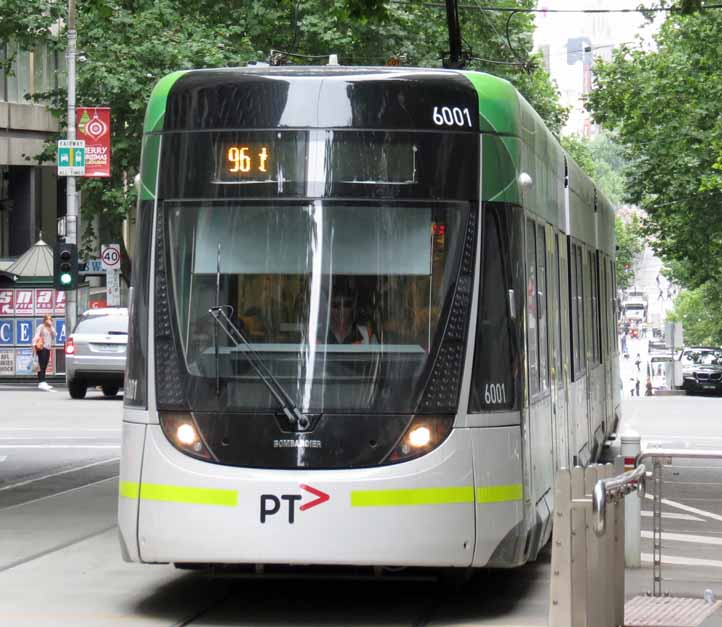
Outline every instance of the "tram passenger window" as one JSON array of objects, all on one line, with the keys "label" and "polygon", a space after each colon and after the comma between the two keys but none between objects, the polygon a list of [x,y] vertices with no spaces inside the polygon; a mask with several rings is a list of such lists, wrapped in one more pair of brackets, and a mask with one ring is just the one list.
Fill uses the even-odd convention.
[{"label": "tram passenger window", "polygon": [[584,300],[585,291],[583,278],[584,274],[584,267],[581,245],[571,244],[570,264],[572,319],[572,335],[574,379],[577,380],[585,374],[586,365],[585,311]]},{"label": "tram passenger window", "polygon": [[586,371],[586,319],[588,315],[585,305],[585,300],[587,288],[585,287],[584,274],[583,251],[582,246],[577,246],[576,251],[577,279],[578,324],[579,356],[579,370],[583,375]]},{"label": "tram passenger window", "polygon": [[537,284],[537,322],[539,350],[540,391],[545,392],[548,388],[548,352],[547,329],[547,289],[546,266],[546,244],[545,231],[543,225],[537,225],[536,230]]},{"label": "tram passenger window", "polygon": [[513,288],[511,253],[511,214],[503,209],[487,205],[484,223],[484,236],[481,289],[479,301],[472,382],[469,404],[470,411],[474,412],[498,409],[510,409],[515,407],[516,383],[518,376],[518,354],[515,341],[515,329],[508,310],[508,290]]},{"label": "tram passenger window", "polygon": [[590,308],[591,314],[590,318],[591,326],[591,347],[592,351],[591,358],[591,363],[596,365],[600,363],[599,328],[598,289],[598,275],[596,261],[596,256],[593,251],[589,251],[588,255],[589,265],[590,289]]},{"label": "tram passenger window", "polygon": [[540,388],[539,375],[539,361],[537,315],[537,287],[536,264],[536,247],[535,222],[527,220],[526,238],[527,288],[527,336],[530,395],[533,396],[538,393]]},{"label": "tram passenger window", "polygon": [[556,323],[558,324],[558,339],[556,354],[557,360],[556,364],[557,372],[557,381],[563,381],[565,376],[563,367],[564,359],[564,349],[563,332],[564,326],[562,317],[564,312],[563,303],[566,303],[566,277],[562,273],[562,266],[560,242],[561,235],[557,233],[554,237],[555,256],[554,254],[555,263],[552,270],[555,274],[558,288],[556,305],[557,309]]}]

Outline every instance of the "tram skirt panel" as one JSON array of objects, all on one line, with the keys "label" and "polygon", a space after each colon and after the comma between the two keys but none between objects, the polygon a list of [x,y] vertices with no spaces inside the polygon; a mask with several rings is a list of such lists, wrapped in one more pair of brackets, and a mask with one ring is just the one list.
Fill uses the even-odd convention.
[{"label": "tram skirt panel", "polygon": [[119,486],[118,521],[122,556],[125,561],[137,562],[141,559],[138,549],[138,490],[134,487],[139,484],[141,474],[142,458],[146,429],[146,425],[132,422],[123,422],[122,429],[122,448],[123,454],[121,458]]},{"label": "tram skirt panel", "polygon": [[141,556],[145,562],[252,564],[263,563],[314,565],[471,566],[474,548],[475,522],[471,443],[466,430],[455,430],[439,448],[416,460],[391,466],[345,470],[285,470],[240,468],[207,463],[183,455],[168,442],[158,426],[148,426],[141,484],[138,488],[140,499],[139,532]]},{"label": "tram skirt panel", "polygon": [[522,448],[520,427],[516,425],[507,427],[483,428],[470,429],[474,458],[474,468],[476,491],[476,545],[473,566],[511,567],[523,563],[523,554],[526,535],[524,524],[524,493],[522,473]]}]

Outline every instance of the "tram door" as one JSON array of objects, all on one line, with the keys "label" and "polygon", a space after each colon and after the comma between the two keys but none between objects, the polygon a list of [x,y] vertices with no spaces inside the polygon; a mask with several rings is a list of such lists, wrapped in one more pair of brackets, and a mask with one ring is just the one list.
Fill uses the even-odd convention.
[{"label": "tram door", "polygon": [[[551,226],[547,226],[547,246],[549,277],[549,288],[551,385],[554,455],[555,469],[569,466],[569,434],[567,410],[568,405],[566,380],[568,370],[565,366],[565,355],[563,322],[568,319],[568,314],[563,306],[566,302],[566,295],[561,294],[567,283],[561,279],[566,276],[566,253],[561,260],[560,252],[565,251],[565,246],[560,247],[559,236]],[[562,260],[565,266],[562,270]]]}]

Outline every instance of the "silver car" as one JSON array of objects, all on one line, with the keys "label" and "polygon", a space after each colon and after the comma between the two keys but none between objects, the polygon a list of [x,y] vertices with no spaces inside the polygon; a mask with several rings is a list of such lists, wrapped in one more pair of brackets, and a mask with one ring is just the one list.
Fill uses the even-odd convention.
[{"label": "silver car", "polygon": [[86,311],[79,319],[72,333],[65,342],[66,380],[70,396],[75,399],[85,398],[88,387],[101,386],[105,396],[114,397],[123,385],[128,333],[128,310],[124,308],[103,308]]}]

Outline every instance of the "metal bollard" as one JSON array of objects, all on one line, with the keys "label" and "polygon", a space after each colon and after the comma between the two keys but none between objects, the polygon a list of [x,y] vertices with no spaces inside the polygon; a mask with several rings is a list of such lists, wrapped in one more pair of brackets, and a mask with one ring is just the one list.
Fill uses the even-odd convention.
[{"label": "metal bollard", "polygon": [[[625,511],[625,567],[636,568],[641,568],[641,507],[640,496],[636,492],[627,496],[624,503]],[[632,470],[635,466],[635,461],[641,450],[641,436],[631,431],[620,436],[621,442],[621,454],[624,460],[624,471]]]}]

